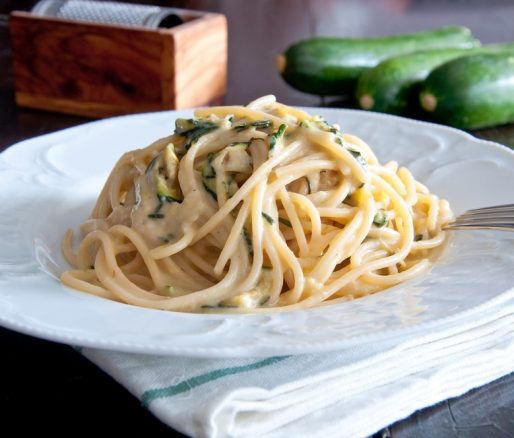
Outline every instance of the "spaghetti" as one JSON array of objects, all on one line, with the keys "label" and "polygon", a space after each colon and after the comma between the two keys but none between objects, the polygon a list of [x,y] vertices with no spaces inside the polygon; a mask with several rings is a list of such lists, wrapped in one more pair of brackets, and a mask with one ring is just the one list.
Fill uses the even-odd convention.
[{"label": "spaghetti", "polygon": [[419,275],[428,269],[430,251],[444,242],[443,226],[453,218],[447,201],[438,199],[407,170],[393,161],[381,166],[370,148],[359,138],[342,132],[321,118],[276,102],[273,96],[264,96],[245,107],[233,106],[198,109],[193,119],[177,119],[175,133],[144,148],[124,154],[114,167],[89,218],[81,226],[82,238],[76,253],[73,248],[73,232],[68,230],[63,240],[63,254],[76,269],[62,273],[61,281],[68,286],[102,297],[144,307],[188,312],[219,311],[251,312],[303,308],[359,297],[374,293]]}]

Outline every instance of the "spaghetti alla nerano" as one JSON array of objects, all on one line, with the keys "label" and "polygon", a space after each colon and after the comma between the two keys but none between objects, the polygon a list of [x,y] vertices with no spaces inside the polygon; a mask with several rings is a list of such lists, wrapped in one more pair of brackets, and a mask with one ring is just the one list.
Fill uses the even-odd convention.
[{"label": "spaghetti alla nerano", "polygon": [[73,249],[73,232],[68,229],[63,240],[63,252],[68,262],[76,268],[63,273],[61,279],[65,285],[102,297],[144,307],[176,311],[199,312],[211,311],[254,312],[305,308],[365,296],[418,276],[430,267],[430,251],[444,243],[445,234],[441,230],[453,217],[448,202],[433,195],[405,169],[393,161],[380,165],[368,145],[357,137],[342,132],[319,117],[276,102],[274,96],[265,96],[244,107],[232,106],[198,109],[193,119],[177,119],[174,133],[145,148],[125,153],[111,172],[89,219],[81,225],[82,238],[77,250]]}]

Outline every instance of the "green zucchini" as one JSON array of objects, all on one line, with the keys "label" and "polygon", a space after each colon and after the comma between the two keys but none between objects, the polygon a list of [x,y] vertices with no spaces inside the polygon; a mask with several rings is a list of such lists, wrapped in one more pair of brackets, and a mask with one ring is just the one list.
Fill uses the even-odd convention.
[{"label": "green zucchini", "polygon": [[377,38],[338,38],[320,37],[301,41],[289,47],[279,58],[278,62],[280,71],[285,81],[298,90],[319,95],[339,95],[353,94],[358,76],[366,69],[374,66],[384,59],[394,56],[419,50],[439,48],[468,48],[478,46],[479,42],[473,38],[468,28],[457,26],[449,26],[428,31]]},{"label": "green zucchini", "polygon": [[423,109],[436,121],[464,129],[474,129],[514,122],[514,55],[511,51],[498,53],[476,54],[456,59],[444,64],[433,70],[422,84],[420,94],[420,102]]},{"label": "green zucchini", "polygon": [[490,45],[471,49],[437,49],[420,51],[394,57],[384,60],[376,66],[363,72],[360,76],[357,85],[356,96],[359,106],[363,109],[402,115],[403,114],[416,114],[419,110],[419,86],[432,70],[441,65],[456,58],[473,54],[495,52],[505,50],[514,50],[514,43]]},{"label": "green zucchini", "polygon": [[416,87],[430,72],[434,68],[450,60],[466,54],[470,50],[462,49],[434,49],[415,52],[390,58],[383,61],[376,66],[363,72],[358,79],[356,93],[356,98],[359,106],[363,109],[396,114],[406,114],[419,106],[417,97],[419,91]]}]

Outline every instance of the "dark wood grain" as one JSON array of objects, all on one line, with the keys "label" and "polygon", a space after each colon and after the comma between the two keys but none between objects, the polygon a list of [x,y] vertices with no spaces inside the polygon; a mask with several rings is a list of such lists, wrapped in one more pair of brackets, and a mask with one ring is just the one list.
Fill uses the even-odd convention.
[{"label": "dark wood grain", "polygon": [[[173,46],[173,77],[168,77],[168,83],[172,84],[173,97],[171,104],[173,108],[187,108],[206,105],[215,99],[224,97],[226,89],[227,49],[227,25],[226,18],[220,14],[206,14],[181,26],[160,31],[162,36],[171,35]],[[163,80],[166,80],[165,75],[170,69],[163,68]],[[170,53],[169,49],[164,53]],[[165,37],[164,41],[169,41]]]},{"label": "dark wood grain", "polygon": [[16,104],[26,107],[94,117],[102,117],[122,114],[184,108],[206,104],[224,95],[226,82],[227,47],[226,20],[221,14],[196,13],[179,26],[168,29],[148,29],[88,23],[80,23],[45,17],[37,17],[25,12],[13,12],[10,17],[11,50],[13,65]]},{"label": "dark wood grain", "polygon": [[163,44],[159,34],[145,30],[132,30],[103,26],[75,24],[18,13],[11,16],[10,23],[16,96],[17,102],[23,106],[67,112],[83,115],[111,115],[140,108],[147,111],[161,108],[161,59]]},{"label": "dark wood grain", "polygon": [[[474,33],[485,42],[514,40],[514,2],[507,0],[470,0],[466,1],[436,0],[384,0],[379,2],[356,0],[262,0],[249,3],[239,0],[203,0],[149,1],[127,0],[133,3],[149,3],[223,13],[227,16],[229,25],[229,75],[226,104],[242,104],[262,94],[273,93],[286,104],[319,105],[319,98],[291,90],[275,71],[275,57],[292,41],[314,35],[342,35],[365,36],[405,32],[447,24],[461,24],[470,26]],[[119,385],[70,347],[25,336],[0,328],[0,344],[3,348],[0,370],[0,411],[2,436],[17,436],[47,433],[62,435],[82,431],[88,434],[142,435],[156,437],[181,436],[159,422]],[[490,437],[514,437],[514,373],[462,396],[422,410],[376,434],[375,438]],[[0,21],[0,149],[27,138],[87,122],[84,118],[20,108],[15,105],[7,27]],[[475,135],[514,146],[514,126],[482,130]],[[6,14],[14,8],[28,10],[35,2],[31,0],[7,0],[0,3],[0,14]]]}]

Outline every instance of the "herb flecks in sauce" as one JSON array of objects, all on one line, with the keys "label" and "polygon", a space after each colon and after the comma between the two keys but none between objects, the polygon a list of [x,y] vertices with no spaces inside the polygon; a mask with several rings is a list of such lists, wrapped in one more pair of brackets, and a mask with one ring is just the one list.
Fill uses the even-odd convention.
[{"label": "herb flecks in sauce", "polygon": [[264,212],[261,213],[263,218],[271,225],[274,223],[274,219],[271,216]]},{"label": "herb flecks in sauce", "polygon": [[214,153],[209,153],[206,160],[203,165],[202,170],[202,182],[204,187],[209,194],[217,201],[217,196],[215,184],[216,172],[212,165],[215,155]]},{"label": "herb flecks in sauce", "polygon": [[234,131],[240,132],[250,128],[251,127],[253,127],[258,130],[261,129],[266,129],[273,125],[272,124],[271,120],[259,120],[250,123],[244,122],[240,124],[233,127]]},{"label": "herb flecks in sauce", "polygon": [[279,222],[288,227],[292,228],[292,224],[289,220],[285,218],[279,217],[278,220]]},{"label": "herb flecks in sauce", "polygon": [[244,226],[242,230],[242,235],[245,242],[248,248],[250,256],[254,257],[253,256],[253,244],[251,236],[247,229]]},{"label": "herb flecks in sauce", "polygon": [[191,146],[192,144],[202,136],[220,127],[216,124],[207,120],[193,119],[177,119],[175,125],[175,133],[182,136],[186,138],[186,141],[184,147],[187,151]]},{"label": "herb flecks in sauce", "polygon": [[367,166],[367,162],[360,152],[350,148],[347,148],[348,152],[353,156],[360,165],[364,167]]}]

